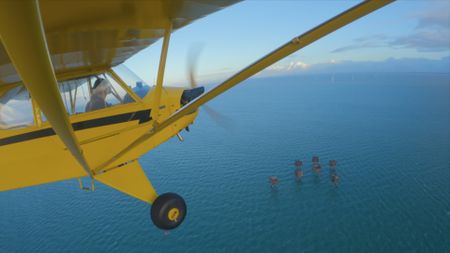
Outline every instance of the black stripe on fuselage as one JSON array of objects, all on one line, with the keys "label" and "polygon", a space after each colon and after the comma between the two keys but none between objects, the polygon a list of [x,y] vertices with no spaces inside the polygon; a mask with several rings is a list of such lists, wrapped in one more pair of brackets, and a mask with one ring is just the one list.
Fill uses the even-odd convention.
[{"label": "black stripe on fuselage", "polygon": [[[150,109],[144,110],[135,112],[127,113],[116,115],[95,119],[73,123],[72,126],[75,131],[98,127],[103,126],[120,123],[137,120],[139,120],[139,124],[147,122],[151,120],[150,113]],[[44,137],[55,135],[54,129],[50,128],[44,129],[26,133],[0,139],[0,146],[21,142]]]}]

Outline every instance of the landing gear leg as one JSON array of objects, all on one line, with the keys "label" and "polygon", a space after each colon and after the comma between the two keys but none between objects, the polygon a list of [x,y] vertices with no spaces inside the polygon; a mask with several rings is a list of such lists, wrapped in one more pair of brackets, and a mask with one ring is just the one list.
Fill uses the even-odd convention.
[{"label": "landing gear leg", "polygon": [[161,229],[166,230],[170,230],[175,228],[179,226],[183,221],[185,217],[187,212],[186,203],[182,197],[174,193],[165,193],[158,196],[152,205],[150,213],[151,218],[155,226]]}]

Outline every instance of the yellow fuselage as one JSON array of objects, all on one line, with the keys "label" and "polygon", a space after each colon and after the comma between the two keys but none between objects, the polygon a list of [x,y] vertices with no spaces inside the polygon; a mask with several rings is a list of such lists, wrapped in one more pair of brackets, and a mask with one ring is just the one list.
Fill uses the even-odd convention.
[{"label": "yellow fuselage", "polygon": [[[0,181],[0,191],[7,190],[62,180],[87,176],[87,174],[67,149],[48,123],[44,122],[30,127],[0,131],[0,166],[3,171]],[[142,135],[150,131],[154,126],[155,122],[151,118],[151,104],[148,98],[153,97],[150,91],[145,98],[138,102],[120,105],[99,110],[70,116],[70,120],[77,138],[80,142],[83,152],[91,168],[97,168],[107,161]],[[115,161],[108,167],[113,167],[135,159],[169,139],[194,121],[197,111],[184,117],[165,129],[138,145]],[[180,108],[180,100],[183,90],[182,88],[169,88],[163,88],[158,121],[162,121]]]}]

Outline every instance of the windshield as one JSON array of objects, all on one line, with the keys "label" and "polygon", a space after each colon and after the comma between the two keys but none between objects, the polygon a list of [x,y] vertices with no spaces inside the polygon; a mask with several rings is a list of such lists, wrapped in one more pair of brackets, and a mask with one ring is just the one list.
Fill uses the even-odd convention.
[{"label": "windshield", "polygon": [[113,68],[113,71],[131,88],[135,94],[139,96],[140,98],[144,98],[150,90],[152,88],[139,77],[137,75],[124,65],[123,64]]}]

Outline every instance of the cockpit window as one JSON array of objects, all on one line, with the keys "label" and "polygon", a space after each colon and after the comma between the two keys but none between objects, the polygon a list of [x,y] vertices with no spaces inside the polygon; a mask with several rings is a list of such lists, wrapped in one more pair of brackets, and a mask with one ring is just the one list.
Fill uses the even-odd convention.
[{"label": "cockpit window", "polygon": [[59,82],[59,89],[67,111],[70,115],[93,111],[110,107],[122,104],[134,102],[134,101],[127,93],[109,74],[105,73],[100,75],[90,76]]},{"label": "cockpit window", "polygon": [[23,85],[17,85],[12,88],[8,89],[4,92],[0,91],[0,130],[9,129],[13,129],[27,127],[34,124],[34,119],[31,100],[29,93]]},{"label": "cockpit window", "polygon": [[113,71],[130,87],[133,91],[137,95],[141,98],[144,98],[150,90],[150,86],[147,84],[133,72],[124,65],[123,64],[113,68]]}]

